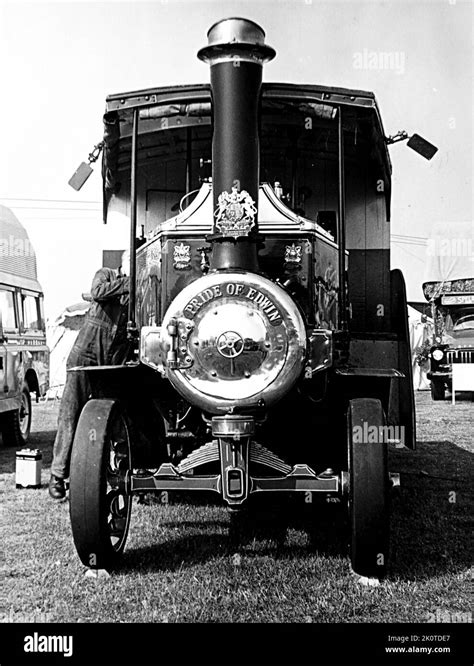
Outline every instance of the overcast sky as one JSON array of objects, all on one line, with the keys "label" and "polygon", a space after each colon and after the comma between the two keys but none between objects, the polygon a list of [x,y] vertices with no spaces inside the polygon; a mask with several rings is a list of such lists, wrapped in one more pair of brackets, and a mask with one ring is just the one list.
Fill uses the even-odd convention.
[{"label": "overcast sky", "polygon": [[[105,228],[101,221],[101,188],[99,167],[79,194],[66,185],[71,174],[102,136],[102,116],[106,94],[146,87],[209,81],[208,67],[196,59],[196,51],[206,43],[206,31],[216,20],[234,15],[252,18],[266,30],[266,41],[278,51],[276,59],[264,67],[264,81],[323,84],[372,90],[378,98],[386,135],[402,130],[418,132],[440,148],[438,154],[429,163],[401,143],[390,147],[393,169],[393,197],[392,201],[393,267],[400,266],[406,274],[410,300],[420,300],[426,250],[424,242],[436,225],[472,221],[473,195],[472,173],[473,61],[472,46],[473,5],[469,0],[345,1],[289,0],[223,2],[195,0],[155,0],[144,2],[28,2],[0,0],[0,86],[3,102],[0,106],[1,147],[0,172],[0,203],[10,207],[25,226],[37,251],[39,277],[45,291],[47,316],[55,316],[66,305],[76,302],[89,287],[92,275],[101,262],[102,249],[120,249],[126,245],[129,231],[122,222],[112,220]],[[372,54],[391,53],[392,67],[369,66],[379,62]]]}]

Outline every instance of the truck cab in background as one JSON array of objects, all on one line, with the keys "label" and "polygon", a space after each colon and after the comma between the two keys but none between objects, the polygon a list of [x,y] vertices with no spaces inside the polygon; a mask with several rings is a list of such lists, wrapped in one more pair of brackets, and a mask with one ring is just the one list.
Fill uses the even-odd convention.
[{"label": "truck cab in background", "polygon": [[430,355],[430,370],[427,375],[431,383],[431,393],[433,400],[444,400],[446,389],[452,391],[452,364],[474,364],[474,274],[472,262],[474,251],[474,226],[471,221],[454,223],[449,226],[439,226],[428,241],[427,261],[423,286],[424,296],[431,306],[431,314],[434,324],[434,333]]},{"label": "truck cab in background", "polygon": [[[446,389],[452,391],[452,366],[457,363],[474,364],[474,279],[470,280],[460,280],[444,285],[440,294],[432,302],[433,316],[435,327],[433,345],[430,352],[430,370],[427,375],[431,383],[431,393],[433,400],[444,400]],[[466,288],[470,291],[461,291]]]}]

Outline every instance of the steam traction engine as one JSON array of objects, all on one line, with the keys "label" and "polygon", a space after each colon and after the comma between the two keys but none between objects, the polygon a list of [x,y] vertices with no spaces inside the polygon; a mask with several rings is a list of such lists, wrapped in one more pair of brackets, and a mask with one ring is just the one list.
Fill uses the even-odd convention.
[{"label": "steam traction engine", "polygon": [[395,425],[406,447],[415,447],[414,409],[403,275],[390,269],[389,244],[390,162],[377,105],[372,93],[316,86],[262,83],[262,65],[276,54],[264,41],[263,29],[249,20],[233,18],[216,23],[208,33],[209,43],[197,55],[210,65],[211,84],[160,88],[109,96],[104,120],[103,165],[105,214],[122,213],[131,220],[130,360],[122,366],[87,368],[94,393],[81,414],[74,441],[70,485],[70,506],[74,542],[82,562],[91,567],[111,567],[126,543],[133,494],[152,491],[212,491],[220,495],[233,515],[241,515],[252,497],[265,493],[308,493],[347,504],[350,521],[352,566],[359,574],[382,577],[388,558],[389,488],[398,478],[387,469],[387,435]]}]

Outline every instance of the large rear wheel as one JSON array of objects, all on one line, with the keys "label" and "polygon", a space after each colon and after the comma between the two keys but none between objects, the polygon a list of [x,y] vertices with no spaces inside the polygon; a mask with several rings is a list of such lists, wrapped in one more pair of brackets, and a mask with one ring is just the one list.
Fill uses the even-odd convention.
[{"label": "large rear wheel", "polygon": [[383,409],[380,400],[363,398],[350,400],[347,418],[348,430],[349,487],[349,507],[351,531],[351,559],[353,570],[362,576],[381,578],[386,574],[389,546],[389,479],[387,457],[387,447],[384,427],[385,421]]},{"label": "large rear wheel", "polygon": [[129,428],[123,411],[117,401],[93,399],[87,402],[81,413],[76,430],[72,451],[70,471],[70,514],[73,537],[77,552],[83,564],[95,569],[112,567],[124,548],[129,528],[132,501],[125,488],[126,472],[131,468],[131,456]]}]

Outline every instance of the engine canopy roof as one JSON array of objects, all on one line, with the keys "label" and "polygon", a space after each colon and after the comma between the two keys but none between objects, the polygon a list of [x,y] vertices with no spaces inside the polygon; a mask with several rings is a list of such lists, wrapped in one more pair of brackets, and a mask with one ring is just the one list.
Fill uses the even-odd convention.
[{"label": "engine canopy roof", "polygon": [[[262,83],[262,102],[303,102],[318,104],[341,106],[355,111],[349,116],[356,122],[359,117],[371,120],[372,137],[374,148],[385,168],[389,179],[392,171],[391,163],[385,139],[385,134],[378,105],[374,93],[366,91],[336,87],[304,84],[272,83]],[[161,106],[179,106],[174,112],[170,109],[166,115],[174,115],[186,113],[185,106],[192,104],[211,105],[210,84],[192,84],[152,88],[108,95],[106,99],[106,112],[118,112],[122,122],[131,123],[132,110],[136,108],[143,109]],[[206,106],[201,106],[202,115],[206,114]],[[357,113],[357,110],[368,110],[368,113]]]}]

